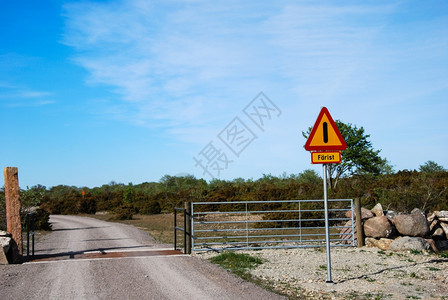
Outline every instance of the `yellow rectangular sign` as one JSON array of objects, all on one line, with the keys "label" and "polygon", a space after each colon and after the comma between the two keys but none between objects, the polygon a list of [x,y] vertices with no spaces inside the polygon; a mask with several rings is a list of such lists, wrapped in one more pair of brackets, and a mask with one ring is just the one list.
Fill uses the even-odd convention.
[{"label": "yellow rectangular sign", "polygon": [[311,158],[312,164],[317,164],[336,163],[340,163],[341,161],[341,155],[340,151],[327,151],[323,152],[311,152]]}]

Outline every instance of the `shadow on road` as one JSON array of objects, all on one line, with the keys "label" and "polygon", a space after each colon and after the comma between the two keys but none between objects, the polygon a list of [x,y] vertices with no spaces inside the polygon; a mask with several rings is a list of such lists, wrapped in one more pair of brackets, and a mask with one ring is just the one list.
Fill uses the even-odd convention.
[{"label": "shadow on road", "polygon": [[65,231],[80,230],[95,229],[104,228],[108,228],[112,226],[102,226],[100,227],[87,227],[71,228],[66,228],[54,229],[51,231]]},{"label": "shadow on road", "polygon": [[80,240],[84,242],[99,241],[104,241],[121,240],[133,240],[129,238],[106,238],[108,239],[104,238],[97,238],[99,239],[94,239],[82,240]]}]

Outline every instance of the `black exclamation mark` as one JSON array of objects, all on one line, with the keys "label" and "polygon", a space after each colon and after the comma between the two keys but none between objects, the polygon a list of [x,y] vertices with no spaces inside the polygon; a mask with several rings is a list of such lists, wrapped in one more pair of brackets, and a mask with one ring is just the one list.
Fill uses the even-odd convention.
[{"label": "black exclamation mark", "polygon": [[328,143],[328,127],[327,122],[323,122],[323,137],[324,143]]}]

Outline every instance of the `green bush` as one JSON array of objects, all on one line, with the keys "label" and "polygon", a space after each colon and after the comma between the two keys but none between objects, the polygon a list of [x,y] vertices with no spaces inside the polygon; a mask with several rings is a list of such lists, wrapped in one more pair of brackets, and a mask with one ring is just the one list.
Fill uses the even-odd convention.
[{"label": "green bush", "polygon": [[[51,231],[52,229],[51,223],[49,221],[50,215],[46,210],[39,208],[30,214],[29,218],[27,218],[27,213],[23,214],[22,215],[22,222],[23,226],[22,231],[26,231],[28,227],[28,225],[30,225],[30,229]],[[30,224],[26,223],[29,219]]]},{"label": "green bush", "polygon": [[2,188],[0,188],[0,230],[2,230],[6,231],[6,207],[4,189]]},{"label": "green bush", "polygon": [[35,211],[34,222],[34,228],[37,230],[48,230],[46,231],[52,230],[52,227],[49,221],[50,215],[46,210],[40,208]]},{"label": "green bush", "polygon": [[148,203],[144,210],[142,210],[142,213],[147,214],[160,214],[161,212],[161,207],[159,203],[160,202],[153,201]]},{"label": "green bush", "polygon": [[135,209],[132,206],[124,205],[114,210],[114,215],[115,213],[114,219],[119,220],[132,220],[135,213]]},{"label": "green bush", "polygon": [[0,208],[0,230],[2,230],[6,231],[6,212],[5,210]]},{"label": "green bush", "polygon": [[79,202],[79,206],[78,211],[81,213],[91,214],[95,214],[96,212],[96,202],[94,198],[85,196],[87,197],[83,197]]}]

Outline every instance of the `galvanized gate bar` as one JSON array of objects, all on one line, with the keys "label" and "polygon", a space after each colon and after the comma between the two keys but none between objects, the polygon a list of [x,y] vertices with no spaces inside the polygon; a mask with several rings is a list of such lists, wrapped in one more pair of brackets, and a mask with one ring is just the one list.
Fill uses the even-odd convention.
[{"label": "galvanized gate bar", "polygon": [[[253,223],[262,223],[283,222],[289,222],[298,221],[298,219],[287,219],[285,220],[255,220],[231,221],[202,221],[194,222],[194,224],[226,224]],[[351,220],[348,218],[334,218],[331,220],[336,221],[334,220],[338,221]],[[324,219],[307,219],[302,221],[305,221],[303,222],[310,221],[320,221]]]},{"label": "galvanized gate bar", "polygon": [[[320,202],[324,203],[322,199],[308,200],[292,199],[294,200],[269,200],[263,201],[265,200],[247,201],[241,201],[221,202],[217,201],[213,202],[193,202],[191,203],[195,205],[202,204],[212,205],[235,204],[256,204],[277,203],[311,203]],[[329,202],[350,201],[352,201],[352,199],[328,199]]]},{"label": "galvanized gate bar", "polygon": [[[185,234],[183,234],[184,238],[183,243],[184,249],[184,253],[188,252],[187,251],[187,245],[186,241],[187,237],[186,225],[187,217],[186,219],[185,209],[183,208],[176,208],[175,206],[174,211],[174,250],[177,250],[177,231],[181,231]],[[183,228],[177,226],[177,211],[179,211],[183,212],[184,216]]]},{"label": "galvanized gate bar", "polygon": [[[323,200],[280,200],[258,201],[210,202],[191,202],[191,239],[192,251],[251,249],[267,249],[310,247],[323,247],[325,240],[325,229],[323,225],[324,217],[324,208],[318,207],[312,209],[308,206],[323,206]],[[354,208],[352,199],[329,199],[329,205],[339,204],[339,208],[331,208],[327,210],[332,215],[329,220],[332,224],[330,233],[332,246],[354,246],[353,212]],[[276,210],[271,206],[269,210],[262,210],[258,209],[250,210],[251,206],[260,204],[278,204],[280,209]],[[345,236],[350,236],[350,240],[339,238],[335,238],[341,234],[335,231],[345,228],[351,228],[351,232],[344,233]],[[207,205],[213,205],[216,210],[205,211],[201,208]],[[345,218],[345,212],[352,211],[351,218]],[[351,226],[345,226],[344,223],[351,220]],[[218,211],[225,205],[225,211]],[[349,244],[336,243],[349,241]],[[292,208],[288,210],[285,205]],[[266,214],[274,214],[270,217]],[[323,226],[314,226],[319,224]],[[323,216],[318,218],[315,216]]]},{"label": "galvanized gate bar", "polygon": [[[35,221],[35,212],[30,212],[26,214],[26,221],[25,219],[27,234],[27,259],[30,260],[30,257],[33,258],[35,253],[35,247],[34,249],[35,243],[34,223]],[[30,237],[32,238],[31,243],[31,257],[30,254]]]}]

